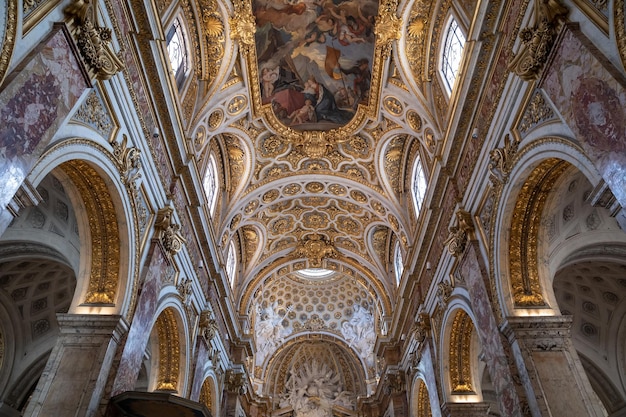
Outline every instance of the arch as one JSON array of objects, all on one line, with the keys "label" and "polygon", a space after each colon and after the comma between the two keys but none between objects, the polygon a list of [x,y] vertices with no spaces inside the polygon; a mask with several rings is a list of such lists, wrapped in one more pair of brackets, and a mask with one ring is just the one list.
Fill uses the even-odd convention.
[{"label": "arch", "polygon": [[205,378],[202,384],[200,392],[199,402],[207,407],[210,411],[213,416],[219,416],[219,397],[217,387],[217,382],[214,375],[210,375]]},{"label": "arch", "polygon": [[414,382],[412,391],[411,395],[412,401],[411,406],[412,410],[411,415],[415,417],[432,417],[432,413],[429,395],[429,392],[426,381],[418,376]]},{"label": "arch", "polygon": [[162,391],[183,392],[181,384],[184,379],[181,379],[181,340],[176,309],[172,307],[166,307],[159,315],[155,323],[158,340],[158,368],[155,390]]},{"label": "arch", "polygon": [[36,186],[51,172],[58,177],[65,188],[75,210],[82,248],[90,248],[80,252],[80,264],[75,295],[69,312],[85,314],[102,313],[128,315],[136,301],[134,289],[139,276],[138,268],[140,255],[139,218],[129,185],[124,184],[120,175],[121,163],[103,146],[91,140],[78,138],[68,138],[57,142],[43,154],[27,178]]},{"label": "arch", "polygon": [[456,299],[450,302],[448,309],[442,320],[443,325],[441,329],[442,335],[439,347],[442,360],[440,364],[445,386],[444,395],[448,402],[473,402],[482,401],[481,387],[479,377],[480,365],[478,361],[481,350],[481,342],[474,324],[474,318],[464,299]]},{"label": "arch", "polygon": [[512,216],[509,244],[509,274],[511,282],[513,301],[515,307],[547,307],[547,305],[538,273],[537,244],[540,222],[546,200],[554,184],[570,165],[566,162],[555,158],[548,158],[540,163],[530,174],[520,190]]},{"label": "arch", "polygon": [[[556,181],[568,168],[577,167],[594,187],[602,179],[580,147],[566,138],[554,137],[544,137],[530,142],[511,157],[510,166],[512,167],[507,178],[501,183],[496,180],[494,192],[495,196],[493,206],[497,208],[492,215],[489,245],[494,255],[490,259],[490,270],[504,316],[510,315],[527,314],[531,311],[544,314],[554,314],[550,304],[554,300],[546,292],[546,277],[536,259],[538,231],[546,200]],[[521,248],[514,251],[509,248]]]}]

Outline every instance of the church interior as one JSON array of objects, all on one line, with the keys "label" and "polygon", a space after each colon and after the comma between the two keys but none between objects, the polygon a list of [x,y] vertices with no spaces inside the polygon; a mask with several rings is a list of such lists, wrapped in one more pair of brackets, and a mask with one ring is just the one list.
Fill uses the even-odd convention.
[{"label": "church interior", "polygon": [[0,417],[144,417],[151,416],[296,417],[614,417],[626,415],[626,0],[3,0],[0,11]]}]

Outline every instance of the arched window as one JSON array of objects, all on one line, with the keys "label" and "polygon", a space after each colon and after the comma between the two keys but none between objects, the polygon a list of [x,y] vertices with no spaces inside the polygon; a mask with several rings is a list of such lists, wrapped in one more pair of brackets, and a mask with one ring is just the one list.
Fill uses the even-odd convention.
[{"label": "arched window", "polygon": [[404,263],[400,243],[396,241],[396,245],[394,251],[394,269],[396,280],[396,284],[399,285],[403,273],[404,267]]},{"label": "arched window", "polygon": [[166,40],[167,44],[167,49],[171,67],[175,78],[178,89],[180,89],[185,79],[188,67],[188,54],[185,34],[180,21],[177,17],[167,32]]},{"label": "arched window", "polygon": [[236,268],[237,259],[236,258],[235,245],[233,241],[231,241],[229,246],[226,263],[226,272],[232,287],[234,285]]},{"label": "arched window", "polygon": [[211,216],[215,213],[214,212],[217,200],[218,191],[217,170],[215,160],[213,154],[210,154],[208,166],[204,177],[203,186],[205,193]]},{"label": "arched window", "polygon": [[450,94],[456,80],[460,66],[466,39],[455,18],[451,16],[448,22],[447,29],[445,32],[445,38],[441,52],[441,60],[440,71],[445,83],[448,94]]},{"label": "arched window", "polygon": [[412,195],[416,216],[420,216],[419,215],[421,208],[425,195],[427,184],[425,174],[421,162],[421,160],[418,155],[413,168],[412,182],[411,187]]}]

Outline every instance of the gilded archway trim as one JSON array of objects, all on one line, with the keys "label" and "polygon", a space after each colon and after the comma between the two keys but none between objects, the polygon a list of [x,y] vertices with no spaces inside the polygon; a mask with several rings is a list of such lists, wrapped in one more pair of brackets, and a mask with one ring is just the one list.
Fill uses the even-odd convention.
[{"label": "gilded archway trim", "polygon": [[17,0],[8,0],[6,8],[6,17],[4,38],[1,45],[2,47],[0,54],[0,86],[4,80],[11,59],[15,44],[17,27]]},{"label": "gilded archway trim", "polygon": [[546,305],[539,279],[537,261],[537,242],[542,212],[547,198],[555,182],[570,164],[565,161],[555,158],[551,158],[544,161],[532,171],[522,188],[518,196],[512,216],[511,229],[509,244],[510,258],[510,273],[512,290],[514,301],[516,307],[537,307]]},{"label": "gilded archway trim", "polygon": [[170,391],[177,391],[178,385],[180,362],[180,344],[178,328],[175,312],[173,308],[169,307],[162,312],[156,322],[159,344],[159,362],[157,390]]},{"label": "gilded archway trim", "polygon": [[207,377],[204,381],[202,385],[200,393],[199,402],[204,405],[213,413],[213,383],[212,379]]},{"label": "gilded archway trim", "polygon": [[118,222],[112,198],[105,181],[89,164],[80,160],[73,160],[60,165],[63,170],[73,182],[82,198],[89,222],[91,241],[91,269],[88,290],[83,304],[114,304],[118,286],[118,278],[120,267],[120,243]]},{"label": "gilded archway trim", "polygon": [[626,68],[626,5],[624,0],[616,0],[614,4],[614,9],[615,13],[614,18],[614,24],[617,46],[622,63],[623,67]]},{"label": "gilded archway trim", "polygon": [[449,350],[450,349],[449,363],[451,388],[453,394],[473,394],[474,392],[471,370],[470,354],[473,329],[473,322],[467,313],[462,310],[458,310],[454,318],[451,329]]},{"label": "gilded archway trim", "polygon": [[425,382],[422,380],[420,380],[419,385],[417,396],[417,417],[432,417],[432,409],[431,411],[428,389]]}]

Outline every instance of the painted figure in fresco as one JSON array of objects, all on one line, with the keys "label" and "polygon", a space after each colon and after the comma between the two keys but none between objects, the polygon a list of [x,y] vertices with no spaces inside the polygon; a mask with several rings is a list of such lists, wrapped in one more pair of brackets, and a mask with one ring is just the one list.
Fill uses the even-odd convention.
[{"label": "painted figure in fresco", "polygon": [[273,95],[275,88],[275,84],[279,78],[279,67],[272,68],[265,67],[262,71],[262,76],[261,78],[262,82],[262,86],[263,98],[269,98]]},{"label": "painted figure in fresco", "polygon": [[334,16],[337,21],[337,27],[335,31],[336,32],[339,43],[345,46],[355,42],[365,42],[365,38],[360,36],[365,32],[365,27],[359,24],[353,16],[348,16],[345,8],[341,8],[338,13],[332,9],[329,9],[330,13]]},{"label": "painted figure in fresco", "polygon": [[326,42],[327,36],[335,37],[337,33],[337,23],[332,17],[325,14],[321,14],[316,19],[309,27],[309,30],[305,37],[303,42],[304,46],[308,46],[316,42],[322,44]]},{"label": "painted figure in fresco", "polygon": [[369,66],[369,60],[364,58],[357,61],[357,64],[348,69],[340,68],[341,72],[347,75],[354,75],[353,84],[353,90],[359,101],[363,101],[367,98],[370,88],[371,72]]},{"label": "painted figure in fresco", "polygon": [[[315,128],[330,129],[337,125],[344,125],[351,120],[359,103],[365,103],[369,96],[372,57],[374,48],[373,23],[378,11],[378,2],[371,0],[253,0],[257,29],[255,34],[262,104],[271,104],[276,118],[289,127],[315,122]],[[315,108],[315,117],[311,108]]]},{"label": "painted figure in fresco", "polygon": [[305,123],[316,122],[317,120],[315,111],[315,107],[312,105],[312,101],[309,99],[305,99],[305,105],[299,109],[295,111],[289,116],[291,120],[291,124],[300,124]]}]

